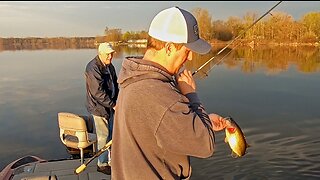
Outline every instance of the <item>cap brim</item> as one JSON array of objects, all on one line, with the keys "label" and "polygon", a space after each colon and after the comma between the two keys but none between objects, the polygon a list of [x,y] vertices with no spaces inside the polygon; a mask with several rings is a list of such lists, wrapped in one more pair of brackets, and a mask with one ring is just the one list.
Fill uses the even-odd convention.
[{"label": "cap brim", "polygon": [[199,54],[207,54],[212,48],[212,46],[206,41],[202,39],[198,39],[197,41],[190,43],[186,43],[185,46],[190,49],[190,50]]},{"label": "cap brim", "polygon": [[108,51],[107,54],[114,53],[115,53],[115,50],[110,50],[112,51]]}]

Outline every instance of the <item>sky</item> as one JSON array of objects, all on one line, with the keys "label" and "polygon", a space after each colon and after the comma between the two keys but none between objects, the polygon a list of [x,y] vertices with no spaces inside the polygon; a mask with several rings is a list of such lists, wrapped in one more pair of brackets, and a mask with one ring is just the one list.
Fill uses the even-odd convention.
[{"label": "sky", "polygon": [[[242,18],[248,12],[254,12],[260,17],[271,8],[279,1],[131,1],[38,1],[0,1],[0,37],[6,38],[13,37],[86,37],[99,36],[103,35],[106,27],[111,28],[120,28],[123,33],[127,31],[147,31],[149,25],[156,14],[162,10],[173,6],[177,6],[190,12],[196,8],[201,8],[207,10],[211,16],[213,20],[227,20],[228,17],[235,16]],[[312,12],[320,12],[320,1],[283,1],[271,12],[284,12],[291,16],[296,20],[300,20],[305,13]]]}]

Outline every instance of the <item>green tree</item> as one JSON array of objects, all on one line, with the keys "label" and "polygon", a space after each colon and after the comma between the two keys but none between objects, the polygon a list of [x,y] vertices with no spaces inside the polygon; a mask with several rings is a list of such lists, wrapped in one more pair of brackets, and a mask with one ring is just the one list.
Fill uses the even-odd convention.
[{"label": "green tree", "polygon": [[305,14],[302,19],[302,24],[306,27],[308,31],[308,35],[310,36],[314,35],[317,41],[319,41],[320,39],[320,12],[311,12],[306,14]]},{"label": "green tree", "polygon": [[130,32],[128,31],[126,32],[122,35],[122,40],[126,42],[129,40],[130,40]]}]

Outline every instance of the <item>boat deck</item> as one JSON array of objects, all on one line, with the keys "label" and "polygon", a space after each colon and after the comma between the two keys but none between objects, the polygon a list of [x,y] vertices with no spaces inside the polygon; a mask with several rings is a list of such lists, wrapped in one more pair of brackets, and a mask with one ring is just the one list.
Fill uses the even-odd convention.
[{"label": "boat deck", "polygon": [[[40,162],[32,163],[28,165],[20,167],[20,169],[16,169],[12,180],[49,180],[49,179],[53,180],[57,179],[58,180],[110,180],[112,176],[101,173],[96,170],[97,159],[93,160],[85,169],[85,170],[78,174],[73,173],[81,164],[79,159],[66,159],[64,160],[55,160],[47,162]],[[88,159],[85,159],[85,163],[86,161]]]}]

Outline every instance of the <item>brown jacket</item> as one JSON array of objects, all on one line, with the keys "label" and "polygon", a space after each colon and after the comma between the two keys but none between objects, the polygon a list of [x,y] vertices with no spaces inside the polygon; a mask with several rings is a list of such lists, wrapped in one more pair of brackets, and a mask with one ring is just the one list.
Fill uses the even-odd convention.
[{"label": "brown jacket", "polygon": [[118,180],[135,179],[178,179],[189,178],[191,174],[190,156],[202,158],[210,157],[213,153],[214,149],[214,134],[211,127],[211,123],[209,118],[202,107],[195,93],[184,96],[175,88],[175,84],[171,75],[162,67],[150,61],[146,61],[141,59],[128,58],[124,60],[119,76],[118,81],[120,87],[120,91],[117,102],[114,125],[112,152],[112,179]]}]

